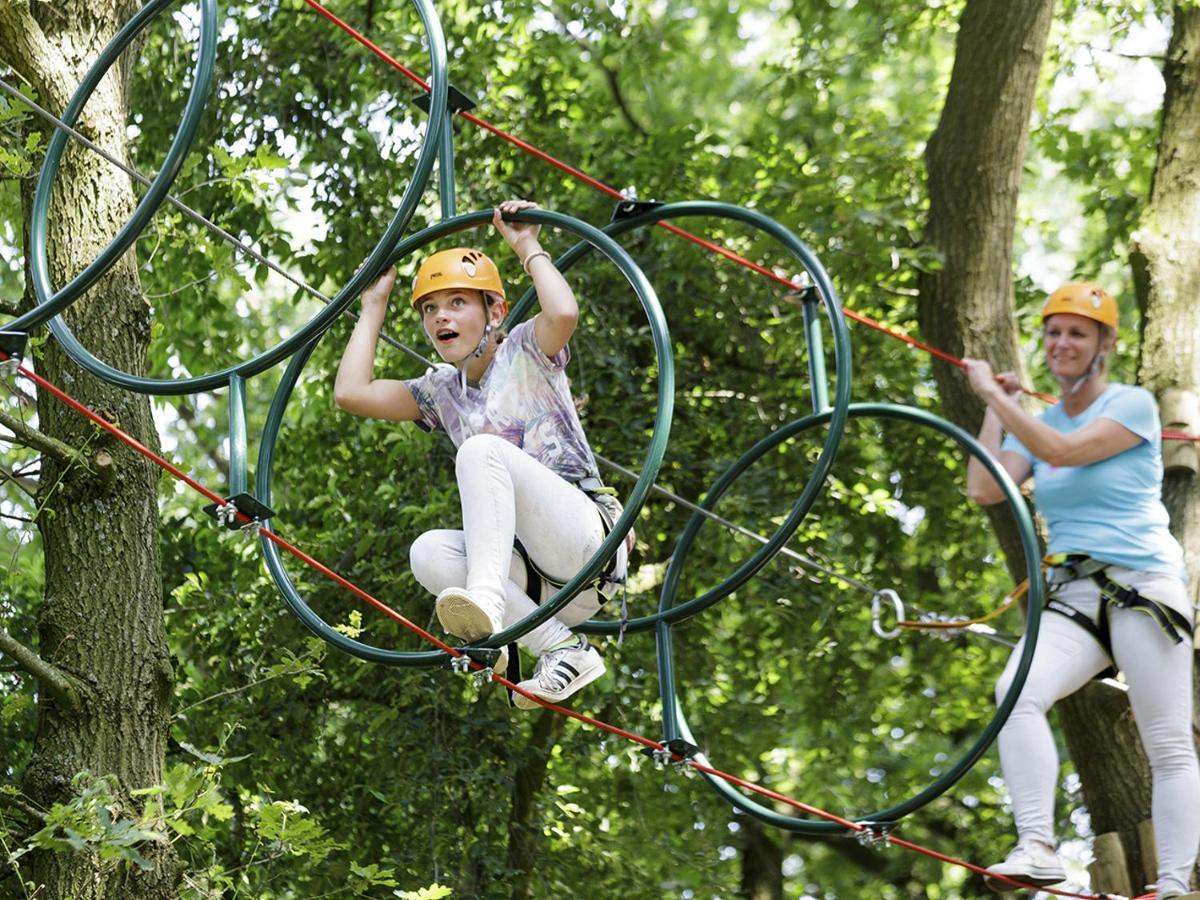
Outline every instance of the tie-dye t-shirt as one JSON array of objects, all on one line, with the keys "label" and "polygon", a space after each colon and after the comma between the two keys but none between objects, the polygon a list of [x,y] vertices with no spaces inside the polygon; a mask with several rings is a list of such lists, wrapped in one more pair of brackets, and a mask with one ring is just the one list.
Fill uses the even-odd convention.
[{"label": "tie-dye t-shirt", "polygon": [[423,415],[418,424],[430,430],[447,432],[456,447],[475,434],[497,434],[520,448],[566,480],[574,482],[587,477],[598,477],[597,466],[576,411],[564,369],[570,357],[567,347],[548,358],[537,345],[532,320],[516,325],[498,348],[478,387],[468,384],[456,367],[444,363],[428,371],[424,376],[406,381]]}]

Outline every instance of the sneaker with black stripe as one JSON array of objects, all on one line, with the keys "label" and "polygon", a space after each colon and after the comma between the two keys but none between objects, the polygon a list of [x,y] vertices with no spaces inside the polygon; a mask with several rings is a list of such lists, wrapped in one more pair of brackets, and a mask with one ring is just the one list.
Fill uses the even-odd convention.
[{"label": "sneaker with black stripe", "polygon": [[[568,644],[553,648],[542,655],[536,664],[532,676],[517,685],[520,689],[548,701],[556,703],[563,701],[591,682],[604,675],[606,668],[602,658],[596,649],[589,644],[585,636],[579,635]],[[540,704],[519,693],[514,693],[513,702],[520,709],[534,709]]]}]

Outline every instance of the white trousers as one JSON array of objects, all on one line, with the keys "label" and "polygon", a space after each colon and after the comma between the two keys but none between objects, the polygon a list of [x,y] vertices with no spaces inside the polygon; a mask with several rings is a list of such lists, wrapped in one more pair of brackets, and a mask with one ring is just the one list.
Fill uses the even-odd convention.
[{"label": "white trousers", "polygon": [[[596,551],[604,537],[604,525],[595,503],[585,493],[520,449],[497,435],[481,434],[468,439],[460,446],[456,459],[456,474],[463,514],[463,530],[431,530],[420,535],[410,549],[410,565],[418,583],[435,595],[449,587],[465,587],[484,602],[502,608],[505,629],[534,612],[542,598],[542,585],[527,585],[525,561],[512,548],[517,537],[541,572],[562,583],[574,576]],[[571,638],[571,628],[592,617],[604,600],[593,587],[582,591],[560,612],[518,640],[537,655]]]},{"label": "white trousers", "polygon": [[[1127,680],[1131,705],[1152,774],[1152,816],[1158,851],[1158,892],[1185,893],[1200,843],[1200,772],[1192,730],[1192,641],[1175,644],[1147,613],[1110,606],[1109,620],[1114,661]],[[1058,771],[1057,749],[1046,716],[1053,703],[1077,690],[1111,664],[1107,656],[1091,634],[1058,613],[1043,612],[1032,665],[1019,698],[998,739],[1001,765],[1012,799],[1019,838],[1054,844],[1054,795]],[[1185,584],[1176,577],[1109,567],[1111,578],[1192,617]],[[1088,577],[1061,585],[1054,595],[1096,621],[1100,590]],[[996,687],[997,702],[1007,694],[1023,646],[1019,643]]]}]

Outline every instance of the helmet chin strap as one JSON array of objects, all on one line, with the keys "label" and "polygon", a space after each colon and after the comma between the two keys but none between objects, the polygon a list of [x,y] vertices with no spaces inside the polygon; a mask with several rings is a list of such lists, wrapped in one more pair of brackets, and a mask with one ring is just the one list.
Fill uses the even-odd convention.
[{"label": "helmet chin strap", "polygon": [[1094,377],[1098,373],[1105,358],[1105,354],[1102,350],[1098,350],[1094,356],[1086,372],[1075,379],[1068,390],[1063,395],[1063,399],[1069,398],[1078,392],[1090,378]]},{"label": "helmet chin strap", "polygon": [[481,358],[486,351],[494,325],[489,321],[486,325],[481,339],[476,349],[472,352],[471,356],[475,358]]},{"label": "helmet chin strap", "polygon": [[455,364],[459,372],[460,384],[460,390],[465,393],[468,381],[467,370],[471,360],[482,357],[486,351],[494,328],[493,324],[489,321],[486,325],[480,341],[475,350],[459,362]]}]

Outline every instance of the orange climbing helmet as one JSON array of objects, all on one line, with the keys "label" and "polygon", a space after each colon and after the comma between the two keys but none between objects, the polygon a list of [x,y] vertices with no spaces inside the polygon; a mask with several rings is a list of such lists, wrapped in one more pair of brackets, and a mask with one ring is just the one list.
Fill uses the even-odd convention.
[{"label": "orange climbing helmet", "polygon": [[413,308],[418,309],[420,300],[429,294],[440,290],[458,288],[472,289],[497,294],[501,299],[505,299],[504,287],[497,266],[486,254],[472,248],[455,248],[436,253],[428,257],[421,265],[414,280],[411,302]]},{"label": "orange climbing helmet", "polygon": [[1055,314],[1068,313],[1089,318],[1116,331],[1118,322],[1118,307],[1113,297],[1097,284],[1086,282],[1070,282],[1061,286],[1049,296],[1042,310],[1041,317],[1043,321]]}]

